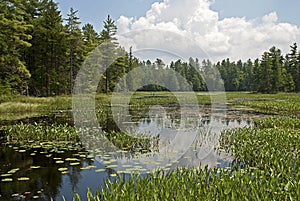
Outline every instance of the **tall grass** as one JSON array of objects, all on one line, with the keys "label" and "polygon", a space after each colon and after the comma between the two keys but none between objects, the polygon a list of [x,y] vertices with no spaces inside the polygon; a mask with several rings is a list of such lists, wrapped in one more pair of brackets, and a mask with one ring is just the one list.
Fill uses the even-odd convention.
[{"label": "tall grass", "polygon": [[229,102],[237,105],[242,105],[253,108],[256,112],[267,114],[284,115],[284,116],[295,117],[300,117],[300,94],[298,93],[289,93],[267,94],[260,94],[246,93],[234,92],[232,93],[227,93],[227,97]]},{"label": "tall grass", "polygon": [[20,142],[29,141],[71,141],[75,142],[79,141],[79,138],[77,133],[76,132],[75,128],[67,124],[61,125],[41,125],[34,123],[36,124],[25,124],[22,123],[14,125],[8,126],[4,128],[4,132],[6,136],[7,141],[11,143],[16,142],[16,143]]}]

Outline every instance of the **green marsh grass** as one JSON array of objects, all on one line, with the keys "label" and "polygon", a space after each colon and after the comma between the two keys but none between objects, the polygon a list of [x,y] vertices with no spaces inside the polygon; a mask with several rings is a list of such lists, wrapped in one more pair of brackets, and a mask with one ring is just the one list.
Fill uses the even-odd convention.
[{"label": "green marsh grass", "polygon": [[130,135],[126,133],[122,132],[111,132],[106,134],[106,136],[110,142],[111,142],[117,147],[123,150],[125,150],[131,152],[140,152],[144,153],[149,152],[158,151],[158,147],[159,137],[152,137],[143,133],[135,133]]},{"label": "green marsh grass", "polygon": [[231,93],[226,93],[229,102],[236,105],[241,105],[246,106],[252,108],[257,112],[265,114],[276,115],[282,115],[292,117],[300,117],[300,93],[289,93],[267,94],[262,94],[234,92],[229,92]]},{"label": "green marsh grass", "polygon": [[[297,200],[300,196],[300,131],[298,127],[299,120],[287,118],[266,118],[255,121],[255,127],[251,128],[242,128],[226,130],[222,132],[221,145],[228,153],[233,153],[235,161],[231,167],[225,168],[179,168],[175,170],[167,172],[158,170],[146,176],[134,175],[129,179],[124,181],[121,174],[116,180],[112,181],[107,180],[104,187],[93,195],[89,189],[87,196],[87,200],[172,200],[279,200]],[[79,194],[75,194],[75,200],[80,200]]]},{"label": "green marsh grass", "polygon": [[41,125],[34,123],[36,124],[25,124],[21,123],[16,125],[7,126],[4,131],[8,142],[12,142],[29,141],[27,140],[34,141],[70,141],[75,142],[79,141],[79,138],[74,127],[67,124],[63,125]]},{"label": "green marsh grass", "polygon": [[277,117],[276,117],[270,117],[268,118],[255,119],[254,121],[254,125],[259,128],[263,129],[264,128],[273,128],[290,129],[300,129],[300,119],[296,118]]},{"label": "green marsh grass", "polygon": [[71,110],[72,104],[72,96],[45,97],[36,97],[18,96],[14,96],[9,98],[4,101],[0,102],[0,121],[7,120],[11,121],[12,120],[18,120],[24,118],[40,116],[46,114],[53,112]]}]

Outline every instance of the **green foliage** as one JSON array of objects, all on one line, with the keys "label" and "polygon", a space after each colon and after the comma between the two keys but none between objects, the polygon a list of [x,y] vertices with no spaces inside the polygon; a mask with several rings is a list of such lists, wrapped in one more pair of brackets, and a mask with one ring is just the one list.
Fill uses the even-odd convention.
[{"label": "green foliage", "polygon": [[69,125],[50,125],[30,124],[26,124],[20,123],[22,124],[18,124],[10,126],[5,127],[5,131],[6,137],[8,142],[16,142],[16,143],[30,140],[37,141],[70,141],[75,142],[79,141],[78,135],[76,132],[75,128]]},{"label": "green foliage", "polygon": [[175,200],[181,201],[182,200],[287,200],[296,199],[299,194],[299,190],[296,189],[300,182],[296,180],[286,181],[283,183],[278,182],[281,178],[267,175],[262,171],[257,170],[243,169],[233,172],[223,169],[207,169],[209,168],[201,169],[186,169],[183,168],[167,173],[160,171],[152,173],[145,177],[133,175],[130,179],[124,181],[121,176],[114,182],[107,181],[105,186],[100,193],[96,193],[92,198],[90,194],[88,196],[90,200]]},{"label": "green foliage", "polygon": [[117,147],[126,151],[133,152],[139,152],[143,153],[157,151],[158,149],[158,144],[159,138],[157,137],[151,137],[145,134],[141,133],[129,134],[122,132],[111,132],[106,134],[107,139],[111,142]]},{"label": "green foliage", "polygon": [[[300,196],[300,174],[299,170],[300,162],[300,123],[299,119],[283,117],[273,117],[256,120],[254,128],[242,128],[224,131],[221,140],[221,147],[234,156],[234,163],[232,167],[223,169],[195,168],[188,169],[182,168],[168,172],[158,171],[145,176],[132,175],[130,179],[124,181],[121,174],[115,181],[106,181],[105,186],[93,195],[89,189],[86,197],[80,198],[77,193],[74,200],[206,200],[297,200]],[[68,125],[35,125],[17,124],[5,127],[7,140],[12,143],[34,141],[40,143],[39,141],[54,141],[41,144],[45,147],[56,148],[65,144],[64,140],[79,142],[74,128]],[[300,115],[299,94],[295,93],[285,94],[268,94],[234,93],[227,93],[227,97],[232,103],[250,106],[255,108],[261,112],[275,112],[289,116]],[[71,109],[71,97],[66,96],[42,98],[37,98],[20,96],[4,99],[0,106],[10,100],[10,104],[31,102],[40,105],[36,108],[48,110],[65,109]],[[138,92],[133,95],[130,105],[140,107],[146,107],[153,104],[166,105],[172,103],[176,104],[176,98],[169,92]],[[139,143],[135,138],[123,133],[113,132],[109,137],[115,145],[126,148],[133,146],[138,149],[142,146],[148,148],[149,139],[146,135]],[[96,107],[100,110],[110,105],[110,95],[98,94],[96,98]],[[196,93],[200,103],[210,103],[208,93]],[[179,95],[185,96],[184,92],[175,92]],[[62,140],[61,145],[57,142]],[[15,107],[12,111],[17,110]]]},{"label": "green foliage", "polygon": [[278,173],[285,173],[281,171],[292,171],[290,173],[291,175],[297,173],[299,165],[299,146],[297,140],[300,134],[299,130],[284,128],[265,128],[261,129],[245,128],[239,128],[241,129],[228,130],[222,133],[224,137],[223,144],[225,144],[231,148],[235,155],[235,160],[237,164],[241,164],[244,166],[254,167],[266,171],[270,171]]},{"label": "green foliage", "polygon": [[300,55],[297,48],[298,48],[296,43],[295,43],[291,46],[291,50],[289,54],[287,54],[286,59],[286,65],[287,73],[289,77],[289,81],[291,86],[291,91],[295,90],[296,91],[300,91],[300,62],[299,64],[300,59]]},{"label": "green foliage", "polygon": [[274,114],[283,115],[291,117],[300,117],[300,97],[298,93],[293,93],[288,94],[286,93],[270,94],[266,94],[234,93],[227,93],[227,98],[232,101],[231,102],[235,104],[247,106],[252,108],[257,112],[265,114]]},{"label": "green foliage", "polygon": [[92,25],[88,23],[82,27],[83,37],[84,42],[86,50],[86,54],[91,52],[93,50],[99,45],[100,41],[99,35],[98,34],[94,29],[93,25]]},{"label": "green foliage", "polygon": [[0,87],[10,88],[14,89],[20,93],[26,93],[27,83],[31,75],[21,58],[23,48],[30,46],[29,40],[31,39],[31,35],[27,34],[27,30],[32,26],[24,20],[25,13],[21,0],[5,0],[0,2],[0,67]]},{"label": "green foliage", "polygon": [[299,71],[300,67],[299,62],[299,54],[297,51],[297,46],[295,43],[291,48],[291,53],[286,55],[285,60],[280,50],[273,46],[268,52],[264,52],[261,59],[256,59],[253,63],[250,59],[245,63],[239,60],[237,63],[228,61],[229,59],[221,61],[216,64],[217,69],[221,72],[221,76],[224,81],[225,91],[252,91],[266,93],[288,92],[295,91],[300,91],[296,86],[299,81]]},{"label": "green foliage", "polygon": [[209,169],[208,167],[202,168],[181,168],[168,172],[159,170],[151,173],[147,176],[133,175],[128,179],[125,182],[120,174],[116,180],[112,181],[107,180],[104,187],[93,195],[89,189],[87,196],[89,200],[297,200],[300,195],[300,172],[299,168],[300,164],[300,147],[299,143],[300,131],[298,125],[300,120],[287,118],[267,118],[256,121],[256,127],[252,128],[241,128],[228,130],[223,132],[221,138],[221,145],[228,153],[232,153],[235,161],[233,166],[225,169],[217,168]]},{"label": "green foliage", "polygon": [[27,62],[30,72],[32,72],[32,78],[30,81],[30,93],[39,96],[48,96],[66,93],[69,87],[68,82],[65,75],[69,75],[69,71],[66,67],[67,54],[66,56],[67,48],[67,37],[66,28],[62,25],[63,20],[57,6],[52,0],[43,4],[44,9],[40,12],[40,16],[33,20],[34,29],[33,30],[32,46],[28,50]]},{"label": "green foliage", "polygon": [[[133,56],[131,48],[129,53],[119,46],[116,37],[117,27],[113,19],[108,15],[101,32],[97,33],[92,25],[88,23],[81,28],[77,10],[71,8],[67,19],[63,19],[56,3],[51,0],[31,0],[27,1],[17,0],[5,0],[0,2],[0,69],[0,92],[7,93],[29,94],[36,96],[52,96],[71,93],[74,85],[74,80],[87,56],[96,56],[101,57],[101,65],[106,69],[99,78],[98,92],[104,92],[108,93],[126,86],[129,90],[138,89],[144,91],[186,91],[189,85],[195,91],[222,91],[225,85],[225,91],[250,91],[266,93],[289,92],[300,91],[300,56],[296,43],[292,44],[290,53],[284,57],[279,49],[273,47],[268,51],[264,52],[261,59],[257,59],[253,62],[249,59],[246,63],[239,60],[234,62],[227,59],[213,64],[208,59],[201,62],[196,58],[191,58],[186,62],[178,60],[165,65],[160,57],[153,61],[141,61]],[[137,85],[142,82],[137,72],[124,77],[129,72],[139,66],[148,67],[147,79],[154,82],[145,86]],[[169,85],[169,90],[165,87],[155,84],[158,79]],[[176,71],[179,75],[175,76],[170,74],[170,69]],[[88,90],[96,88],[86,81]],[[95,72],[89,72],[87,80],[89,80]],[[98,50],[91,52],[101,44],[100,55]],[[124,78],[120,84],[120,78]]]},{"label": "green foliage", "polygon": [[276,117],[268,117],[270,118],[262,119],[258,119],[254,120],[254,122],[255,126],[262,129],[265,128],[276,128],[285,129],[283,128],[290,129],[300,129],[300,119],[296,118],[292,118]]}]

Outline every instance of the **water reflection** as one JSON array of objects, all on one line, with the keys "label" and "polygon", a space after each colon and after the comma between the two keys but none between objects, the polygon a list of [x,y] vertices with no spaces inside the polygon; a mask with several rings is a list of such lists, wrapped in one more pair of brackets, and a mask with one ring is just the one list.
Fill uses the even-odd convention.
[{"label": "water reflection", "polygon": [[[53,153],[49,158],[49,152],[47,153],[39,149],[31,149],[21,153],[19,148],[2,143],[0,147],[0,156],[1,160],[0,165],[0,173],[2,182],[0,184],[1,195],[0,200],[24,200],[28,200],[36,196],[41,200],[48,200],[60,194],[60,186],[64,185],[61,174],[58,169],[61,165],[55,163],[54,158],[62,158],[71,157],[76,151],[67,151],[61,154],[57,154]],[[74,181],[73,186],[77,186],[76,178],[80,177],[80,171],[74,167],[69,167],[70,177]],[[2,179],[12,178],[14,182],[7,182]],[[23,181],[19,181],[19,178],[28,178],[28,180]]]},{"label": "water reflection", "polygon": [[[184,118],[176,119],[176,111],[171,111],[170,115],[161,107],[151,108],[147,116],[139,119],[137,124],[127,124],[128,130],[150,134],[151,135],[159,135],[159,154],[154,153],[144,154],[135,158],[135,160],[119,160],[118,170],[122,170],[122,165],[134,167],[133,163],[141,166],[145,171],[150,170],[158,166],[167,169],[173,169],[179,166],[189,166],[189,167],[202,165],[211,167],[216,166],[222,167],[229,166],[233,158],[225,153],[221,153],[217,148],[219,145],[220,130],[237,127],[251,126],[252,124],[248,113],[246,118],[242,118],[246,114],[238,115],[236,110],[231,110],[227,113],[224,113],[223,110],[219,110],[217,115],[211,116],[209,108],[203,111],[203,113],[198,116],[187,116]],[[177,132],[179,132],[179,137],[185,131],[185,136],[178,138]],[[159,113],[158,111],[164,111]],[[174,140],[176,144],[174,146]],[[195,136],[195,131],[197,132]]]},{"label": "water reflection", "polygon": [[[129,169],[136,168],[141,172],[147,172],[147,168],[159,164],[168,169],[172,169],[178,166],[194,166],[203,165],[225,167],[230,165],[232,158],[221,151],[215,148],[220,131],[227,128],[250,126],[252,125],[251,119],[257,117],[256,113],[241,111],[230,107],[225,116],[221,111],[211,119],[210,108],[205,108],[197,117],[189,116],[179,119],[180,115],[175,108],[149,107],[149,108],[137,110],[131,110],[130,114],[134,123],[123,122],[130,131],[146,133],[151,136],[159,135],[160,141],[159,151],[161,151],[176,137],[174,133],[188,128],[192,131],[196,130],[199,132],[192,139],[184,151],[179,158],[174,157],[170,157],[171,148],[164,150],[166,154],[166,158],[155,156],[155,152],[149,152],[148,155],[140,157],[124,151],[104,152],[92,150],[66,150],[60,153],[53,153],[49,158],[49,152],[45,153],[40,149],[32,149],[28,150],[24,153],[19,152],[20,149],[7,145],[3,139],[0,148],[0,170],[1,180],[8,177],[2,175],[16,168],[20,168],[17,172],[8,178],[13,178],[13,182],[0,181],[0,200],[23,200],[29,200],[36,196],[41,200],[49,200],[53,198],[57,200],[62,200],[62,194],[68,200],[72,200],[74,190],[84,197],[89,186],[94,192],[103,185],[106,178],[112,179],[116,179],[115,174],[118,171],[126,172],[122,175],[126,178],[130,176],[126,173]],[[0,124],[30,123],[37,122],[41,124],[59,124],[72,123],[72,117],[70,112],[60,112],[42,116],[32,118],[27,118],[13,122],[3,122]],[[96,114],[100,125],[105,132],[120,131],[112,117],[110,109],[106,108]],[[79,165],[72,166],[65,160],[68,158],[80,158]],[[63,167],[67,168],[65,175],[57,169]],[[17,181],[21,177],[28,177],[29,181]],[[64,163],[57,163],[58,158]],[[91,153],[95,154],[91,157],[88,157]],[[150,159],[147,164],[147,156]],[[40,168],[31,168],[40,166]],[[16,193],[15,197],[11,196]]]}]

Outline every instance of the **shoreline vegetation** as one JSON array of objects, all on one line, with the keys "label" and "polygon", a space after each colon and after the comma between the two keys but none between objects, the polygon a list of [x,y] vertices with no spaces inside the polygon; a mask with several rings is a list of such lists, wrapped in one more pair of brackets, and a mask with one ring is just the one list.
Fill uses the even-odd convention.
[{"label": "shoreline vegetation", "polygon": [[[286,93],[266,94],[247,92],[224,92],[226,99],[228,105],[243,106],[249,107],[253,109],[258,113],[279,115],[295,117],[300,117],[300,103],[299,99],[300,93]],[[68,95],[49,97],[31,97],[19,95],[12,96],[0,95],[0,112],[1,116],[0,120],[7,120],[6,114],[11,114],[26,113],[30,116],[30,113],[43,113],[47,112],[72,111],[72,96]],[[191,92],[135,92],[131,98],[131,104],[134,106],[141,106],[157,104],[164,105],[162,104],[168,105],[171,103],[178,104],[177,100],[174,94],[181,96],[187,95]],[[199,105],[211,105],[211,100],[210,95],[217,94],[219,92],[195,92]],[[110,106],[111,94],[104,94],[100,93],[95,96],[96,109],[105,106]]]},{"label": "shoreline vegetation", "polygon": [[[300,146],[299,142],[300,136],[300,94],[296,93],[261,94],[242,92],[226,92],[227,101],[229,105],[251,108],[259,114],[273,114],[273,117],[254,119],[254,127],[249,127],[225,130],[221,134],[220,147],[234,157],[232,165],[226,168],[180,168],[168,172],[158,170],[145,176],[134,175],[125,181],[120,175],[113,181],[107,180],[105,186],[97,192],[88,191],[87,197],[80,198],[79,194],[74,194],[75,200],[150,200],[227,200],[232,199],[237,200],[241,198],[251,200],[297,200],[300,196]],[[81,150],[80,142],[73,126],[69,125],[56,125],[24,124],[19,122],[15,125],[0,125],[0,130],[5,130],[4,134],[7,142],[14,143],[24,140],[23,147],[44,146],[49,149],[61,150],[65,146],[72,147],[76,150]],[[0,107],[1,121],[17,121],[25,117],[17,114],[24,113],[28,116],[39,116],[50,112],[71,111],[72,96],[62,96],[43,98],[20,96],[11,97],[1,97]],[[131,99],[130,104],[147,107],[156,104],[167,105],[176,102],[175,96],[168,92],[136,92]],[[96,97],[96,111],[109,107],[111,95],[99,94]],[[209,105],[210,101],[209,93],[205,92],[197,92],[198,103]],[[31,145],[27,142],[34,142],[39,140],[44,142]],[[136,140],[130,138],[126,146],[130,146],[130,140]],[[147,146],[148,140],[144,139],[144,145]],[[57,143],[46,143],[53,140]],[[118,138],[122,135],[114,135]],[[185,93],[177,92],[183,95]]]}]

